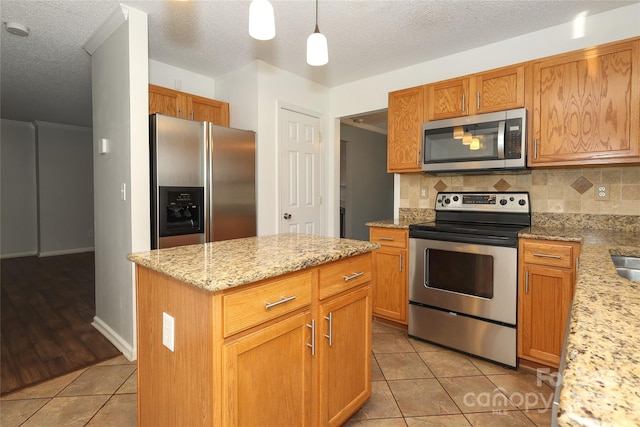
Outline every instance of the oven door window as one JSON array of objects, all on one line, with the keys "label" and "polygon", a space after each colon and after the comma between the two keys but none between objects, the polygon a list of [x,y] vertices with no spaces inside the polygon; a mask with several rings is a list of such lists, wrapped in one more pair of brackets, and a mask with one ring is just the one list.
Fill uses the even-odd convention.
[{"label": "oven door window", "polygon": [[494,263],[493,256],[487,255],[432,249],[425,249],[425,286],[489,299],[493,298],[493,267]]}]

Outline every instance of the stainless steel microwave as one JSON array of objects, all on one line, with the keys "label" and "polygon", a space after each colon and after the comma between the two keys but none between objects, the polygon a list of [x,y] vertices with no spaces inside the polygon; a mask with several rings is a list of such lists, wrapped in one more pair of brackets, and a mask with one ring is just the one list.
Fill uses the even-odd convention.
[{"label": "stainless steel microwave", "polygon": [[498,112],[427,122],[423,123],[423,152],[422,171],[428,173],[460,173],[505,170],[517,170],[526,168],[526,108]]}]

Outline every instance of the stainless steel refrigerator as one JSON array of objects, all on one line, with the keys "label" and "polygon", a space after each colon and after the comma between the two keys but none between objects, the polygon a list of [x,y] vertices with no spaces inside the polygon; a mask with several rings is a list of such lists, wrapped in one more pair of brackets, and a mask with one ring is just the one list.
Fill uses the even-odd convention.
[{"label": "stainless steel refrigerator", "polygon": [[150,118],[151,204],[151,249],[162,248],[247,237],[256,235],[255,152],[255,132],[236,129],[200,122],[153,114]]}]

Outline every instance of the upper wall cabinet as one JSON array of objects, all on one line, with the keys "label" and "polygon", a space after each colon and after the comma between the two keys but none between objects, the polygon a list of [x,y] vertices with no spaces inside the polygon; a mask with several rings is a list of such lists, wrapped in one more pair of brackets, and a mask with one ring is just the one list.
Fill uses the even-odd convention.
[{"label": "upper wall cabinet", "polygon": [[489,72],[444,81],[426,85],[425,108],[425,120],[427,121],[478,114],[523,107],[525,100],[524,65],[519,65],[497,69]]},{"label": "upper wall cabinet", "polygon": [[149,84],[149,114],[159,113],[175,117],[179,117],[199,121],[207,121],[220,126],[229,126],[229,104],[227,103],[182,92]]},{"label": "upper wall cabinet", "polygon": [[639,143],[640,123],[640,38],[632,41],[610,44],[545,59],[533,63],[533,109],[531,121],[532,129],[529,147],[529,166],[548,166],[625,163],[640,163]]},{"label": "upper wall cabinet", "polygon": [[424,115],[424,87],[420,86],[389,93],[388,108],[388,172],[421,172],[422,140],[422,126]]}]

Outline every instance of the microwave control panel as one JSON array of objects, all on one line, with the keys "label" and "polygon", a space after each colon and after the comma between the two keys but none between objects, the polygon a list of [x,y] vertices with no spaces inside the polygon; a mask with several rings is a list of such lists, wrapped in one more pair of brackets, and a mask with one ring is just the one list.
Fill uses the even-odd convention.
[{"label": "microwave control panel", "polygon": [[435,211],[476,211],[499,212],[526,213],[530,211],[529,192],[487,192],[483,193],[473,192],[438,192],[436,199]]}]

